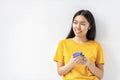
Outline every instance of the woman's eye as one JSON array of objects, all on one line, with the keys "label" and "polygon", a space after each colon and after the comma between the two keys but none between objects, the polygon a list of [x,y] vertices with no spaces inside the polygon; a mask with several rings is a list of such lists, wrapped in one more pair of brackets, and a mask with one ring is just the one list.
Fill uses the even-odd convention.
[{"label": "woman's eye", "polygon": [[84,24],[80,24],[84,26],[86,25]]}]

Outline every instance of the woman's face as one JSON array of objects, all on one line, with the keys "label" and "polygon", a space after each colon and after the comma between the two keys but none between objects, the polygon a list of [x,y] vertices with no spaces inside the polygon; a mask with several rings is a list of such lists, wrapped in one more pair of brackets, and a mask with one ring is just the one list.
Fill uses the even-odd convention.
[{"label": "woman's face", "polygon": [[90,28],[89,23],[85,17],[81,15],[79,15],[75,17],[73,23],[73,29],[75,36],[80,37],[86,37],[87,32]]}]

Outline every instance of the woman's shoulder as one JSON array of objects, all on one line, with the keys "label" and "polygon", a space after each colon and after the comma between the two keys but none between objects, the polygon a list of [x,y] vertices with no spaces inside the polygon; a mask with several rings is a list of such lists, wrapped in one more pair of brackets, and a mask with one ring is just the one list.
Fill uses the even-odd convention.
[{"label": "woman's shoulder", "polygon": [[61,43],[67,43],[71,41],[71,38],[67,38],[69,39],[62,39],[58,42]]},{"label": "woman's shoulder", "polygon": [[89,42],[92,44],[99,45],[97,46],[101,45],[101,43],[95,40],[90,40]]}]

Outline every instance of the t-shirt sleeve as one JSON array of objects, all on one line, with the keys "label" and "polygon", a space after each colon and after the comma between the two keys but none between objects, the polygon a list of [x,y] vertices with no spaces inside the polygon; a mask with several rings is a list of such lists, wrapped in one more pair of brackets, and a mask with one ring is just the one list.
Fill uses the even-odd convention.
[{"label": "t-shirt sleeve", "polygon": [[61,40],[59,43],[55,54],[53,60],[57,62],[63,62],[63,58],[64,60],[63,55],[63,44]]},{"label": "t-shirt sleeve", "polygon": [[103,50],[100,44],[98,44],[97,49],[97,55],[96,60],[96,64],[104,64],[104,57]]}]

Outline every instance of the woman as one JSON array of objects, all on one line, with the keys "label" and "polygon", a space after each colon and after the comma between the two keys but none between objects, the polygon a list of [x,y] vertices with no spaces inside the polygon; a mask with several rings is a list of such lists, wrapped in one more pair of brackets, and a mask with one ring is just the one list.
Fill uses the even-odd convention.
[{"label": "woman", "polygon": [[[70,31],[66,39],[60,41],[57,48],[56,53],[54,57],[54,61],[58,62],[57,63],[57,70],[59,75],[62,76],[63,76],[63,80],[99,80],[103,78],[104,70],[104,56],[103,51],[101,46],[98,42],[93,39],[95,39],[96,29],[95,21],[93,16],[91,12],[87,10],[79,10],[74,16],[72,22],[72,26]],[[73,57],[73,54],[76,52],[82,52],[84,56],[81,56]]]}]

